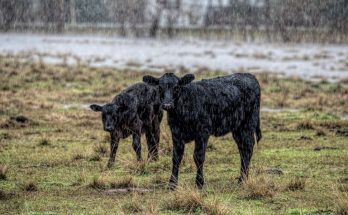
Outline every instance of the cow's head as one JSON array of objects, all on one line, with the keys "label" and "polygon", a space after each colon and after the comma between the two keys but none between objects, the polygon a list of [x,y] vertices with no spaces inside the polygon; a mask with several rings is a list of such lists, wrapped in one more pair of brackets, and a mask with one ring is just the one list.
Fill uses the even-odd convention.
[{"label": "cow's head", "polygon": [[160,97],[163,109],[168,110],[174,108],[174,101],[180,93],[182,87],[192,82],[195,78],[193,74],[188,74],[180,78],[175,75],[172,73],[167,73],[162,76],[163,77],[157,78],[150,76],[145,76],[143,77],[143,81],[148,84],[154,86],[158,86],[160,94]]},{"label": "cow's head", "polygon": [[103,105],[103,106],[95,104],[90,105],[90,107],[93,111],[102,113],[102,119],[104,130],[108,132],[112,132],[115,128],[115,126],[117,119],[117,115],[118,106],[115,104],[110,103],[110,104]]},{"label": "cow's head", "polygon": [[101,112],[103,125],[105,131],[109,132],[113,132],[116,128],[122,127],[123,124],[129,122],[133,120],[137,113],[136,99],[128,95],[123,95],[119,97],[113,102],[108,104],[103,105],[103,106],[95,104],[90,105],[90,107],[93,111],[97,112]]}]

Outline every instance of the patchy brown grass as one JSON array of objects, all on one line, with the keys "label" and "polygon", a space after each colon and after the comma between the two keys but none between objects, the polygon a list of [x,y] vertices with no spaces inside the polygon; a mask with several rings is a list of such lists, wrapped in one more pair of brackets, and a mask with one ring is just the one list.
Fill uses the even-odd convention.
[{"label": "patchy brown grass", "polygon": [[26,184],[21,185],[21,189],[24,191],[29,192],[34,192],[38,191],[37,183],[34,181],[29,181],[25,183]]},{"label": "patchy brown grass", "polygon": [[336,205],[336,213],[339,215],[348,215],[348,196],[347,192],[340,192],[336,190],[333,192],[334,198],[334,202],[333,200],[335,207]]},{"label": "patchy brown grass", "polygon": [[7,178],[7,174],[6,176],[8,169],[9,168],[5,165],[0,165],[0,180],[6,180]]},{"label": "patchy brown grass", "polygon": [[187,187],[178,187],[176,191],[173,192],[169,199],[166,200],[164,205],[163,208],[167,210],[178,211],[192,212],[194,213],[199,211],[203,211],[206,214],[215,215],[219,215],[226,214],[225,209],[219,201],[217,200],[210,202],[205,201],[202,194],[196,190],[193,190]]},{"label": "patchy brown grass", "polygon": [[100,177],[94,177],[92,181],[88,186],[94,189],[99,190],[104,190],[108,188],[108,184],[106,180]]},{"label": "patchy brown grass", "polygon": [[106,144],[101,145],[103,144],[99,144],[95,146],[94,147],[94,152],[103,156],[105,156],[107,154],[108,150],[106,146],[104,145]]},{"label": "patchy brown grass", "polygon": [[293,191],[301,191],[305,189],[306,183],[306,179],[304,178],[296,177],[292,179],[291,179],[289,183],[287,184],[286,189],[286,190]]},{"label": "patchy brown grass", "polygon": [[6,200],[7,198],[7,193],[1,190],[0,191],[0,200]]},{"label": "patchy brown grass", "polygon": [[309,121],[302,121],[298,123],[297,122],[296,129],[299,130],[305,130],[303,129],[309,130],[314,129],[314,128],[313,124]]},{"label": "patchy brown grass", "polygon": [[149,161],[146,159],[144,159],[140,161],[134,161],[124,160],[122,162],[127,168],[128,169],[132,172],[139,175],[144,175],[149,173],[149,169],[148,167]]},{"label": "patchy brown grass", "polygon": [[117,180],[115,181],[110,182],[110,186],[112,189],[127,188],[131,188],[136,187],[136,186],[133,181],[133,179],[130,175],[129,177],[125,177]]},{"label": "patchy brown grass", "polygon": [[273,181],[270,177],[263,175],[260,175],[256,176],[249,176],[249,178],[244,182],[243,183],[241,187],[240,194],[243,198],[248,199],[254,199],[271,198],[275,195],[278,189]]},{"label": "patchy brown grass", "polygon": [[189,212],[193,212],[198,209],[203,209],[204,205],[204,203],[203,196],[198,192],[194,190],[190,190],[189,188],[178,187],[176,191],[174,191],[170,199],[168,199],[165,203],[164,208],[168,210],[179,211],[179,210],[183,210]]},{"label": "patchy brown grass", "polygon": [[46,139],[42,139],[41,141],[40,139],[39,146],[46,146],[50,145],[50,141]]},{"label": "patchy brown grass", "polygon": [[[348,85],[343,83],[337,84],[329,82],[316,83],[293,78],[278,78],[270,74],[256,74],[262,86],[262,107],[270,109],[275,108],[274,112],[261,112],[263,137],[262,142],[255,147],[251,169],[257,165],[269,167],[258,174],[269,176],[275,183],[258,180],[253,186],[249,184],[248,196],[259,199],[250,201],[248,197],[241,198],[244,187],[240,188],[230,180],[238,175],[240,160],[238,150],[229,133],[226,137],[210,138],[206,157],[205,172],[206,184],[203,194],[196,190],[185,189],[181,195],[182,204],[169,211],[164,206],[175,195],[165,190],[172,166],[172,142],[171,133],[165,117],[161,125],[161,138],[159,150],[159,161],[150,163],[136,161],[130,138],[121,141],[117,154],[117,164],[111,169],[104,168],[108,159],[104,155],[104,149],[97,146],[103,143],[108,150],[110,138],[102,129],[100,115],[85,109],[87,104],[108,102],[125,87],[140,81],[144,74],[160,75],[146,71],[140,72],[130,69],[120,70],[113,68],[91,68],[85,65],[52,65],[32,62],[22,63],[14,57],[6,58],[0,55],[0,84],[0,107],[0,125],[10,125],[0,128],[0,163],[9,167],[6,180],[0,180],[0,189],[7,194],[6,204],[0,204],[0,214],[18,214],[28,211],[53,211],[62,215],[68,210],[75,214],[103,214],[113,212],[117,214],[131,214],[136,211],[140,214],[181,214],[188,210],[192,214],[217,214],[225,212],[224,205],[228,209],[232,208],[234,214],[276,214],[296,208],[306,211],[336,210],[335,204],[329,204],[333,197],[327,194],[332,192],[331,185],[336,179],[341,178],[339,192],[343,193],[347,191],[346,167],[348,163],[346,138],[348,123],[339,117],[348,115]],[[183,162],[180,169],[179,184],[189,182],[189,188],[194,189],[195,166],[192,157],[195,144],[186,144]],[[294,192],[285,190],[292,176],[298,174],[307,179],[305,189]],[[221,71],[210,71],[206,68],[197,68],[196,80],[224,75]],[[40,192],[29,193],[17,185],[25,184],[29,179],[36,182]],[[142,203],[142,207],[138,210],[136,205],[126,206],[132,199],[133,192],[139,195],[133,199]],[[51,145],[46,147],[40,146],[40,141],[46,139]],[[189,206],[185,210],[185,201],[193,202],[193,209]],[[323,129],[327,135],[317,134],[318,129]],[[24,116],[32,122],[27,123],[18,116]],[[92,181],[94,176],[102,176],[101,180]],[[302,122],[309,122],[314,129],[303,129],[311,127]],[[143,154],[145,159],[147,152],[144,143]],[[195,193],[201,195],[193,201]],[[108,189],[112,186],[125,188]],[[283,110],[279,107],[281,103],[285,105]],[[285,102],[279,102],[284,97]],[[94,160],[99,162],[88,162]]]},{"label": "patchy brown grass", "polygon": [[144,212],[145,209],[140,198],[138,194],[134,193],[133,194],[131,200],[123,205],[122,206],[123,211],[129,214],[140,213]]},{"label": "patchy brown grass", "polygon": [[72,160],[75,161],[79,160],[84,159],[84,155],[80,153],[77,153],[73,155]]},{"label": "patchy brown grass", "polygon": [[89,159],[89,161],[101,161],[102,159],[100,155],[100,154],[95,153],[91,155]]}]

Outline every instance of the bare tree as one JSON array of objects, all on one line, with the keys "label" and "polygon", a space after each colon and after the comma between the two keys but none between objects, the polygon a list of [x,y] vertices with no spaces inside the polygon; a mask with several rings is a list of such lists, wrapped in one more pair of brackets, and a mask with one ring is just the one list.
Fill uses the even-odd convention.
[{"label": "bare tree", "polygon": [[264,6],[265,8],[264,13],[265,11],[264,17],[265,15],[265,24],[267,40],[270,41],[271,41],[271,36],[270,32],[271,28],[270,30],[272,24],[271,13],[271,9],[270,0],[265,0],[265,4]]},{"label": "bare tree", "polygon": [[57,22],[56,20],[57,26],[57,32],[61,33],[62,32],[64,31],[65,25],[65,13],[64,6],[65,0],[57,0]]},{"label": "bare tree", "polygon": [[149,36],[153,38],[157,37],[157,36],[160,26],[161,19],[163,11],[164,8],[167,3],[167,0],[156,0],[154,7],[154,12],[150,15],[151,17],[151,25],[149,31]]},{"label": "bare tree", "polygon": [[147,4],[147,0],[126,0],[128,1],[120,0],[111,0],[112,13],[114,17],[115,22],[119,24],[120,24],[120,32],[121,36],[127,36],[127,28],[129,27],[132,29],[136,36],[139,36],[139,33],[137,29],[137,25],[145,23],[145,12]]},{"label": "bare tree", "polygon": [[175,25],[177,21],[179,16],[180,16],[181,8],[182,3],[181,0],[175,0],[169,1],[167,0],[167,4],[165,6],[166,15],[167,33],[168,37],[171,38],[174,36],[174,25]]},{"label": "bare tree", "polygon": [[76,23],[76,1],[74,0],[70,0],[69,5],[70,19],[70,23],[73,25],[77,24]]},{"label": "bare tree", "polygon": [[0,8],[2,15],[3,25],[1,25],[4,30],[7,31],[12,27],[16,19],[16,13],[15,8],[16,2],[11,0],[4,0],[0,1]]}]

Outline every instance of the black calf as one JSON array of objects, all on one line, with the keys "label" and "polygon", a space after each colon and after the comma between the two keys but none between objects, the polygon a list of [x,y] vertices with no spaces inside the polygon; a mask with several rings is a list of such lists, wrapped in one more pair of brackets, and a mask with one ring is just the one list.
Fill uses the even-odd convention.
[{"label": "black calf", "polygon": [[194,77],[191,73],[180,78],[171,73],[167,73],[158,79],[151,76],[144,76],[143,81],[154,86],[158,86],[163,107],[168,113],[168,123],[171,129],[173,141],[173,166],[169,186],[172,190],[176,187],[177,183],[179,167],[184,151],[185,143],[195,140],[194,159],[197,169],[196,184],[200,189],[204,185],[203,166],[205,159],[205,154],[208,141],[210,135],[221,136],[231,132],[238,146],[241,159],[241,174],[239,180],[241,181],[248,176],[248,170],[253,151],[253,147],[255,143],[255,133],[257,142],[261,139],[260,121],[259,117],[260,107],[260,87],[258,82],[254,76],[250,74],[236,74],[228,76],[193,82]]},{"label": "black calf", "polygon": [[133,148],[136,153],[138,160],[141,160],[141,134],[145,132],[148,146],[148,155],[149,159],[158,160],[158,147],[160,136],[160,123],[162,119],[163,113],[160,102],[158,90],[154,87],[142,83],[138,83],[126,89],[114,98],[111,103],[101,106],[94,104],[89,107],[94,111],[102,113],[102,118],[104,129],[105,131],[110,132],[111,137],[110,152],[110,157],[108,163],[108,168],[113,165],[120,138],[126,138],[132,134],[133,139]]}]

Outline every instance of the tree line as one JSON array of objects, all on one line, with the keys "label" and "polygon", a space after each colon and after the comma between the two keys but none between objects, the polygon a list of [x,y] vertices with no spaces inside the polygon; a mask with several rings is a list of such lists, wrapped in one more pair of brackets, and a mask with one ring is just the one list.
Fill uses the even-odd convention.
[{"label": "tree line", "polygon": [[31,26],[41,26],[56,32],[63,32],[67,25],[73,25],[89,24],[94,25],[113,24],[118,28],[121,35],[126,36],[130,33],[140,36],[156,37],[160,29],[164,30],[169,37],[173,37],[176,29],[192,27],[201,28],[220,28],[225,27],[241,29],[244,34],[249,33],[247,29],[258,30],[264,29],[269,36],[274,31],[279,32],[284,41],[291,41],[290,31],[304,29],[325,29],[328,34],[336,33],[347,34],[348,30],[348,0],[253,0],[230,0],[227,4],[219,0],[215,1],[207,0],[203,5],[203,1],[163,0],[49,0],[0,0],[0,24],[1,30],[6,31],[22,25]]}]

